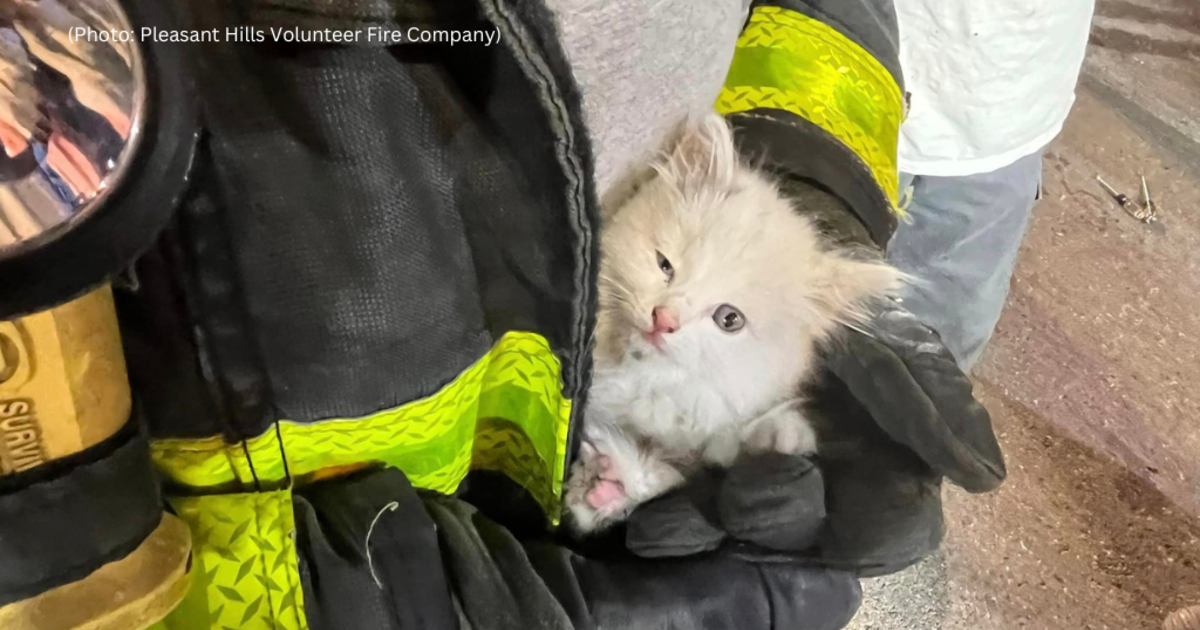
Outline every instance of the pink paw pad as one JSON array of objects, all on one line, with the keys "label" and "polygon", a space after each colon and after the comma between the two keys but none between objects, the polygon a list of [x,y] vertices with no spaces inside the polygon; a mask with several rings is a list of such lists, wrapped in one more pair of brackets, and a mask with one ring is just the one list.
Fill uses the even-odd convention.
[{"label": "pink paw pad", "polygon": [[603,509],[619,502],[623,501],[626,497],[623,484],[618,481],[614,481],[605,479],[597,479],[595,483],[592,487],[586,494],[586,500],[589,506],[594,509]]}]

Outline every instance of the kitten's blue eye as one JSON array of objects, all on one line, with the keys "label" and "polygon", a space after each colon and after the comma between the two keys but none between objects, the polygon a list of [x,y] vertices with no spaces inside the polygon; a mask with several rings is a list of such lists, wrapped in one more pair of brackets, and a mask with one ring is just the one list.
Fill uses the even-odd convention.
[{"label": "kitten's blue eye", "polygon": [[667,282],[669,282],[673,279],[674,273],[674,269],[669,260],[660,252],[656,251],[657,262],[660,269],[667,277]]},{"label": "kitten's blue eye", "polygon": [[734,306],[727,304],[723,304],[716,309],[712,317],[714,321],[723,332],[730,333],[735,333],[741,330],[745,325],[746,321],[744,315]]}]

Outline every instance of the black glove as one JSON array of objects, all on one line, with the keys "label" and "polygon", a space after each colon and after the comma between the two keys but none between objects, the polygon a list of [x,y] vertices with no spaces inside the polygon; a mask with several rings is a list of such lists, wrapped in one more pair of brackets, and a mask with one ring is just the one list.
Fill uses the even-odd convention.
[{"label": "black glove", "polygon": [[897,303],[889,302],[864,332],[850,331],[826,352],[827,373],[815,395],[824,427],[821,460],[826,479],[827,523],[815,552],[826,565],[856,570],[871,575],[891,572],[911,565],[937,548],[942,538],[943,522],[940,487],[943,477],[975,494],[997,488],[1006,476],[1005,464],[987,410],[972,397],[972,384],[938,336]]},{"label": "black glove", "polygon": [[727,543],[751,543],[767,550],[801,552],[815,545],[826,518],[823,475],[813,461],[806,457],[767,454],[739,461],[727,470],[707,469],[691,477],[683,488],[639,506],[625,524],[625,543],[630,551],[641,557],[654,558],[687,556],[717,549]]},{"label": "black glove", "polygon": [[848,389],[893,440],[913,450],[935,472],[974,493],[989,491],[999,486],[1006,476],[1006,468],[987,410],[973,398],[970,378],[961,371],[952,355],[935,332],[894,301],[888,301],[865,332],[852,331],[833,345],[826,355],[828,368]]},{"label": "black glove", "polygon": [[626,530],[626,545],[642,556],[679,556],[720,547],[730,538],[753,542],[763,549],[799,554],[805,562],[867,576],[889,573],[909,566],[937,548],[942,538],[943,522],[940,488],[943,476],[973,493],[991,490],[1003,481],[1006,469],[987,412],[972,396],[972,385],[935,333],[898,305],[890,301],[863,332],[848,330],[825,350],[825,369],[810,393],[810,418],[817,424],[820,441],[816,464],[805,457],[767,456],[740,461],[726,473],[712,471],[691,480],[685,488],[640,507],[631,515]]},{"label": "black glove", "polygon": [[806,568],[790,562],[749,560],[730,550],[690,558],[654,561],[637,558],[620,547],[590,559],[544,538],[522,541],[462,500],[415,492],[397,469],[374,469],[296,489],[297,543],[306,615],[313,630],[401,628],[406,629],[644,629],[834,630],[845,625],[860,603],[859,583],[848,573]]}]

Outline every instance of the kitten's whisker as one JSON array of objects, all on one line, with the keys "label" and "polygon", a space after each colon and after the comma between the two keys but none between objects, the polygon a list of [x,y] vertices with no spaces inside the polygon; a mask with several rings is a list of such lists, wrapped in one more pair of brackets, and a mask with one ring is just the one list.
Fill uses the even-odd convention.
[{"label": "kitten's whisker", "polygon": [[616,278],[601,273],[599,279],[605,286],[605,288],[611,289],[610,297],[623,300],[627,302],[631,299],[635,297],[634,292]]},{"label": "kitten's whisker", "polygon": [[610,293],[625,295],[631,295],[634,293],[630,289],[611,280],[607,280],[601,277],[601,281],[604,289],[608,289]]},{"label": "kitten's whisker", "polygon": [[863,328],[857,326],[847,322],[842,322],[843,326],[870,338],[875,339],[875,335],[868,331]]}]

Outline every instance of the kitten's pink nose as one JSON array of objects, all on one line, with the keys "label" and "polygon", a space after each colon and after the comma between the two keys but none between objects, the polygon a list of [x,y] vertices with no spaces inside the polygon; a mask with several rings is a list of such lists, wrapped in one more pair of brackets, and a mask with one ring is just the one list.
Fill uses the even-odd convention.
[{"label": "kitten's pink nose", "polygon": [[678,319],[667,309],[663,307],[655,307],[652,311],[653,331],[655,334],[662,333],[673,333],[677,331],[679,327]]}]

